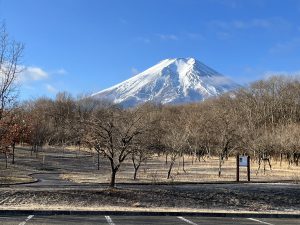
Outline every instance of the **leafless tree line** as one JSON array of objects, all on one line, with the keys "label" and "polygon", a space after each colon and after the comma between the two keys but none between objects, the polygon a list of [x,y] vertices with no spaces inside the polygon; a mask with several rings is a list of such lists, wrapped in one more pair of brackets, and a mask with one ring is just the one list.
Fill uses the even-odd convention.
[{"label": "leafless tree line", "polygon": [[59,147],[63,150],[67,146],[74,146],[92,149],[97,153],[99,170],[100,157],[104,157],[109,161],[111,168],[111,187],[115,186],[116,175],[125,160],[132,159],[135,180],[141,164],[155,155],[164,155],[169,168],[166,177],[171,178],[173,167],[176,161],[181,160],[185,172],[185,156],[199,161],[215,155],[219,158],[219,166],[218,175],[222,176],[222,167],[228,158],[237,153],[251,155],[254,160],[265,169],[267,164],[271,169],[272,159],[286,161],[290,164],[299,165],[300,153],[300,82],[298,78],[291,78],[276,76],[268,79],[255,82],[248,87],[218,97],[194,104],[171,106],[148,104],[128,109],[86,96],[75,99],[69,93],[59,93],[55,99],[41,98],[33,101],[29,101],[16,105],[16,96],[14,90],[14,85],[20,70],[19,64],[24,45],[10,40],[3,25],[0,30],[0,148],[7,160],[8,154],[12,154],[12,163],[15,163],[14,148],[17,143],[26,143],[32,146],[32,153],[37,154],[46,145]]},{"label": "leafless tree line", "polygon": [[166,177],[170,178],[172,174],[172,169],[176,161],[182,160],[183,170],[185,157],[191,157],[195,160],[204,160],[208,157],[215,156],[219,157],[219,176],[222,176],[222,167],[228,158],[237,153],[250,155],[265,169],[266,165],[270,167],[273,159],[287,162],[298,166],[300,155],[300,81],[296,78],[272,77],[266,80],[256,82],[248,87],[219,97],[195,104],[172,106],[166,106],[146,104],[135,108],[125,109],[119,106],[88,97],[82,97],[75,100],[69,93],[59,93],[55,99],[40,99],[29,102],[24,102],[17,112],[27,119],[21,120],[28,125],[21,135],[24,141],[32,145],[35,153],[46,144],[63,148],[70,145],[75,146],[89,148],[95,151],[99,157],[105,157],[111,164],[111,186],[115,186],[115,177],[125,159],[131,159],[133,164],[135,180],[141,164],[156,154],[165,156],[169,168]]}]

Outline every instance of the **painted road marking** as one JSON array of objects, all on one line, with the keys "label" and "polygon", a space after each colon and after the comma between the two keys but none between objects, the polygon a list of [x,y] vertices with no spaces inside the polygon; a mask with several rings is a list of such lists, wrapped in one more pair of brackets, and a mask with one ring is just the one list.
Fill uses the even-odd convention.
[{"label": "painted road marking", "polygon": [[105,216],[106,219],[109,225],[115,225],[115,224],[110,217],[111,216]]},{"label": "painted road marking", "polygon": [[198,225],[197,224],[183,217],[176,217],[183,221],[190,224],[194,225]]},{"label": "painted road marking", "polygon": [[266,222],[256,219],[250,218],[246,218],[249,220],[251,220],[262,224],[273,225],[274,225],[274,224]]},{"label": "painted road marking", "polygon": [[25,221],[20,223],[19,225],[25,225],[26,223],[27,222],[35,216],[33,215],[29,215],[25,220]]}]

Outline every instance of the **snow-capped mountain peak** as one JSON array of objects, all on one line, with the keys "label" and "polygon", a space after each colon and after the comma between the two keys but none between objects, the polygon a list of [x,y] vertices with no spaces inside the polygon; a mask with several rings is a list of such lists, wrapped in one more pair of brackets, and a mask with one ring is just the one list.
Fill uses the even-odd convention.
[{"label": "snow-capped mountain peak", "polygon": [[117,104],[121,104],[126,107],[130,107],[142,103],[150,101],[165,104],[177,104],[201,101],[210,97],[216,96],[223,93],[234,89],[238,87],[238,85],[222,75],[194,58],[174,58],[172,59],[166,59],[161,61],[157,64],[144,71],[121,83],[92,95],[93,97],[100,98],[112,101]]}]

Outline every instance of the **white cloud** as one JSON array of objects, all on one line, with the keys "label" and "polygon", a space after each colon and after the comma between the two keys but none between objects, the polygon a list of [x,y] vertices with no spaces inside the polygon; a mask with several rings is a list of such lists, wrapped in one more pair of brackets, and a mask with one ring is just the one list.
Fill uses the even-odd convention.
[{"label": "white cloud", "polygon": [[67,74],[67,71],[65,69],[61,68],[62,69],[59,69],[53,72],[56,74],[63,75]]},{"label": "white cloud", "polygon": [[220,76],[216,76],[212,78],[215,84],[219,85],[223,85],[232,84],[232,80],[226,77]]},{"label": "white cloud", "polygon": [[[156,33],[158,34],[153,34],[149,36],[151,37],[140,36],[135,38],[136,41],[146,43],[144,44],[148,44],[155,40],[159,39],[163,41],[178,41],[179,39],[178,35],[172,34],[168,34]],[[201,36],[197,34],[187,33],[187,36],[190,38],[197,38],[201,37]]]},{"label": "white cloud", "polygon": [[252,18],[254,19],[246,20],[240,20],[226,21],[214,20],[207,23],[208,27],[219,29],[234,30],[249,29],[253,28],[268,29],[283,30],[289,29],[292,27],[291,23],[286,20],[282,18]]},{"label": "white cloud", "polygon": [[300,75],[300,70],[298,71],[266,71],[263,76],[264,78],[268,78],[274,76],[284,76],[299,77]]},{"label": "white cloud", "polygon": [[46,84],[46,88],[48,92],[53,93],[57,93],[58,91],[56,88],[49,84]]},{"label": "white cloud", "polygon": [[269,28],[273,26],[273,24],[270,20],[264,19],[255,19],[248,21],[244,21],[238,20],[231,22],[232,23],[228,25],[231,26],[234,28],[239,29],[256,28],[265,28],[265,29]]},{"label": "white cloud", "polygon": [[19,80],[20,82],[31,81],[33,80],[34,81],[46,79],[49,77],[49,74],[41,68],[37,67],[24,67],[22,70],[22,71],[19,76]]},{"label": "white cloud", "polygon": [[177,36],[173,34],[157,34],[157,35],[161,40],[165,40],[165,41],[169,40],[176,41],[179,39],[178,36]]},{"label": "white cloud", "polygon": [[45,80],[49,78],[54,75],[64,75],[68,73],[64,68],[59,69],[51,71],[46,71],[43,69],[39,67],[31,66],[19,66],[19,70],[21,71],[17,79],[19,83],[27,83],[33,81],[38,81]]},{"label": "white cloud", "polygon": [[132,67],[131,70],[132,75],[135,75],[139,73],[138,69],[134,67]]}]

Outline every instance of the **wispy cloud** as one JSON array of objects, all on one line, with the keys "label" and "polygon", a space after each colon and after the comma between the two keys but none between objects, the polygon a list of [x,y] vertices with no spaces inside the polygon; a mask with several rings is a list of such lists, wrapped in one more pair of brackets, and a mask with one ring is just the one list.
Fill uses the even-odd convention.
[{"label": "wispy cloud", "polygon": [[19,76],[19,80],[20,82],[33,81],[41,80],[46,79],[50,76],[49,75],[46,71],[41,68],[37,67],[24,67],[22,70],[22,71]]},{"label": "wispy cloud", "polygon": [[274,29],[278,30],[287,29],[291,28],[291,23],[282,18],[254,18],[250,20],[242,20],[224,21],[216,20],[210,21],[206,24],[211,28],[213,28],[227,30],[234,30],[249,29],[253,28],[266,29]]},{"label": "wispy cloud", "polygon": [[49,92],[54,94],[58,92],[58,90],[53,86],[49,84],[44,85],[46,86],[46,90]]},{"label": "wispy cloud", "polygon": [[20,73],[18,77],[18,82],[25,83],[31,82],[32,81],[36,81],[45,80],[53,76],[54,75],[64,75],[68,73],[64,68],[59,69],[50,71],[46,71],[43,69],[39,67],[33,66],[19,66],[21,72]]},{"label": "wispy cloud", "polygon": [[211,0],[209,1],[215,4],[220,4],[220,5],[234,9],[238,8],[240,5],[242,1],[232,0]]},{"label": "wispy cloud", "polygon": [[134,39],[139,42],[141,42],[147,44],[149,44],[151,42],[150,38],[141,36]]},{"label": "wispy cloud", "polygon": [[225,85],[232,84],[232,80],[227,77],[220,76],[216,76],[212,78],[215,84],[220,85]]},{"label": "wispy cloud", "polygon": [[244,8],[250,5],[255,7],[259,7],[260,8],[265,6],[266,4],[265,0],[253,0],[249,1],[233,0],[207,0],[209,1],[213,3],[213,4],[217,4],[225,7],[230,8],[234,10],[241,8]]},{"label": "wispy cloud", "polygon": [[206,22],[206,25],[209,30],[215,33],[216,37],[222,40],[227,39],[234,36],[238,33],[240,33],[244,31],[253,30],[258,32],[263,31],[277,33],[287,32],[293,29],[296,29],[294,25],[288,21],[282,18],[277,17],[275,18],[255,18],[248,20],[234,20],[228,21],[218,20],[214,20]]},{"label": "wispy cloud", "polygon": [[137,68],[133,67],[132,66],[131,71],[132,75],[135,75],[139,73],[139,70]]},{"label": "wispy cloud", "polygon": [[187,32],[185,34],[187,38],[194,40],[203,40],[206,38],[201,34],[199,33]]},{"label": "wispy cloud", "polygon": [[273,76],[283,76],[298,77],[300,76],[300,70],[296,71],[266,71],[263,75],[263,76],[265,79],[270,77]]},{"label": "wispy cloud", "polygon": [[62,69],[59,69],[53,72],[54,74],[63,75],[67,74],[67,72],[64,68],[60,68]]},{"label": "wispy cloud", "polygon": [[297,37],[285,42],[279,43],[278,43],[271,48],[270,48],[269,52],[272,54],[276,53],[279,54],[285,53],[289,53],[293,51],[299,50],[300,48],[300,37]]},{"label": "wispy cloud", "polygon": [[173,34],[157,34],[157,35],[161,40],[168,41],[168,40],[175,41],[179,40],[178,36]]},{"label": "wispy cloud", "polygon": [[217,37],[222,40],[224,40],[229,39],[232,35],[228,32],[216,32]]},{"label": "wispy cloud", "polygon": [[191,32],[182,32],[178,34],[170,33],[172,34],[165,33],[167,34],[162,33],[158,33],[150,34],[147,36],[139,36],[135,38],[135,41],[141,42],[146,44],[158,42],[156,41],[177,41],[185,39],[194,40],[204,40],[205,38],[201,33]]}]

